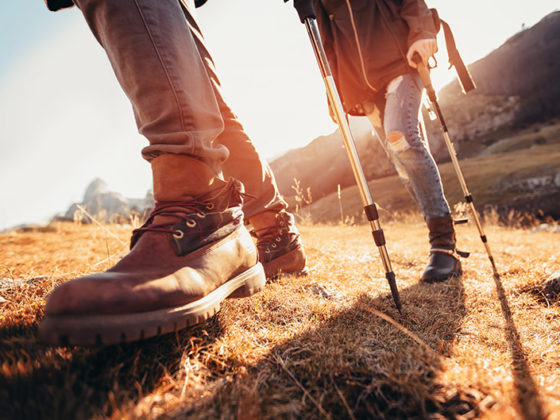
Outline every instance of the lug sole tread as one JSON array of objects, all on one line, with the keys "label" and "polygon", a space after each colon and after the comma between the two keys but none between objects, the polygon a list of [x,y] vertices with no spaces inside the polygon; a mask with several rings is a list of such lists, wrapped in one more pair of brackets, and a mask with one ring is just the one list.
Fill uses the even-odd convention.
[{"label": "lug sole tread", "polygon": [[264,288],[267,281],[262,264],[258,263],[251,268],[229,280],[213,291],[199,300],[181,306],[131,314],[95,315],[77,316],[73,315],[61,316],[47,316],[41,323],[39,329],[39,338],[47,344],[55,346],[68,346],[77,345],[86,346],[107,345],[131,342],[172,333],[199,323],[211,318],[220,310],[222,302],[228,298],[239,298],[251,296]]}]

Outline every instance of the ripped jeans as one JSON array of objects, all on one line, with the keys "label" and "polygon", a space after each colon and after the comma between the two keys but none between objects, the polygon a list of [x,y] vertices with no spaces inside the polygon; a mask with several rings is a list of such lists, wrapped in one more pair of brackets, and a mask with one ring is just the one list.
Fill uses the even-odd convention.
[{"label": "ripped jeans", "polygon": [[425,219],[432,219],[450,215],[450,209],[444,195],[443,188],[439,172],[424,134],[420,111],[422,93],[418,88],[422,83],[419,76],[414,77],[410,74],[406,74],[393,79],[388,85],[385,95],[379,94],[371,100],[363,104],[364,109],[374,128],[382,145],[395,167],[406,188],[420,207]]}]

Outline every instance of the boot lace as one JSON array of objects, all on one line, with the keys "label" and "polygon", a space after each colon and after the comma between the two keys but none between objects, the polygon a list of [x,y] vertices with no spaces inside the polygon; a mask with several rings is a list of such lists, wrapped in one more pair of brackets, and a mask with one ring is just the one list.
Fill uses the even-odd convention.
[{"label": "boot lace", "polygon": [[278,244],[282,239],[282,234],[289,231],[288,227],[288,223],[281,213],[277,217],[277,224],[267,227],[259,229],[253,229],[250,234],[257,239],[259,247],[265,248],[266,252],[270,252],[270,248],[276,248]]},{"label": "boot lace", "polygon": [[[158,202],[146,221],[141,227],[134,230],[132,234],[132,244],[136,241],[143,232],[157,232],[173,234],[175,238],[180,239],[184,237],[185,232],[181,230],[172,228],[178,221],[185,220],[185,225],[189,228],[195,228],[198,224],[197,219],[203,219],[209,215],[219,213],[220,211],[214,211],[216,206],[213,200],[222,195],[230,199],[225,208],[229,207],[231,202],[242,202],[243,198],[251,196],[241,191],[234,182],[230,181],[224,188],[212,194],[199,197],[186,201]],[[155,224],[152,223],[156,216],[163,216],[175,219]],[[202,233],[199,230],[191,233]]]},{"label": "boot lace", "polygon": [[[184,220],[187,227],[194,228],[197,224],[195,217],[202,219],[206,217],[214,208],[214,203],[193,200],[191,201],[161,202],[157,204],[144,225],[134,230],[132,234],[135,237],[147,231],[156,232],[170,233],[179,239],[185,235],[183,231],[171,228],[179,221]],[[153,224],[152,222],[156,216],[160,216],[171,217],[175,219],[161,223]]]}]

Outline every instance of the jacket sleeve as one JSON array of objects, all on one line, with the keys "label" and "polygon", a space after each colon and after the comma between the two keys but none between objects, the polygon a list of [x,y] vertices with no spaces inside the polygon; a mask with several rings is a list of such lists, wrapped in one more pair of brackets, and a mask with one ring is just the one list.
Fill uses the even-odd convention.
[{"label": "jacket sleeve", "polygon": [[431,11],[428,8],[424,0],[402,0],[402,4],[400,12],[401,17],[406,21],[409,27],[408,46],[412,45],[416,41],[422,39],[436,38],[437,32]]}]

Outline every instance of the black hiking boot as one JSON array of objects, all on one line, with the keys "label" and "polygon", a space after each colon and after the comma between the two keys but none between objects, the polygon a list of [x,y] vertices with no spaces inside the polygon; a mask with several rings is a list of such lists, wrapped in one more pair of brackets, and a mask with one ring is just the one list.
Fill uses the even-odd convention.
[{"label": "black hiking boot", "polygon": [[459,257],[465,257],[469,254],[459,251],[455,248],[456,242],[452,216],[446,216],[438,218],[426,220],[429,231],[429,238],[431,246],[429,263],[422,276],[421,281],[429,283],[441,282],[454,277],[462,276],[462,269]]}]

